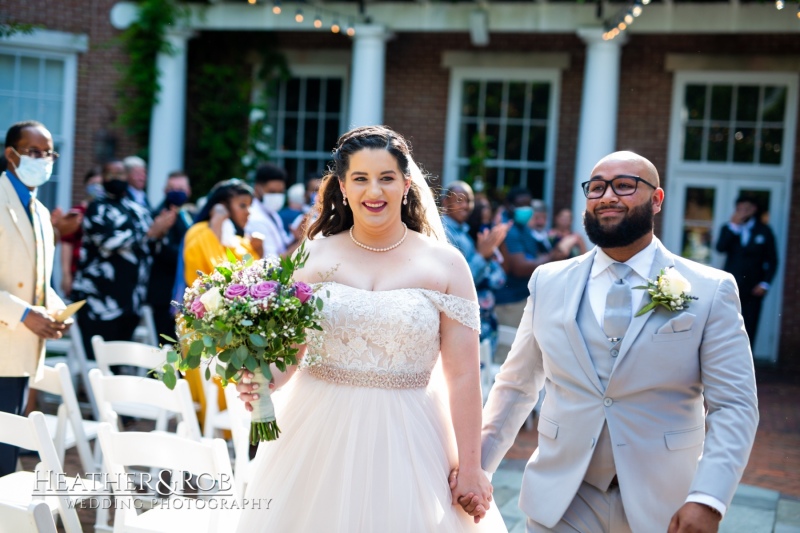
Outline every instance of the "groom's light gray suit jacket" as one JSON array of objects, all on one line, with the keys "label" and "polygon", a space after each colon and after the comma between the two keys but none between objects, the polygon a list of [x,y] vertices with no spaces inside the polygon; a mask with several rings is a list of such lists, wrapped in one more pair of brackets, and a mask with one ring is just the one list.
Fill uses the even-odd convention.
[{"label": "groom's light gray suit jacket", "polygon": [[698,297],[683,313],[660,308],[633,319],[623,340],[605,391],[598,377],[576,318],[597,249],[574,259],[547,264],[536,269],[529,284],[531,295],[510,354],[497,377],[484,410],[482,438],[482,463],[485,470],[494,472],[536,402],[542,385],[547,391],[538,422],[539,447],[529,461],[521,484],[520,507],[529,517],[550,528],[560,520],[583,480],[605,421],[607,422],[624,509],[634,533],[665,532],[670,520],[691,492],[709,495],[729,505],[746,464],[759,420],[751,352],[743,324],[735,282],[729,274],[674,256],[658,242],[650,279],[655,279],[661,269],[672,266],[691,282],[691,294]]}]

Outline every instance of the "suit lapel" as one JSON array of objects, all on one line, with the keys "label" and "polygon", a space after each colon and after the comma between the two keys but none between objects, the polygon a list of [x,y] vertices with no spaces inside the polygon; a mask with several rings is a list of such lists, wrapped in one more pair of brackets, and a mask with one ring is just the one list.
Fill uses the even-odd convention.
[{"label": "suit lapel", "polygon": [[27,211],[20,201],[17,192],[4,172],[0,180],[0,184],[6,197],[6,202],[5,209],[7,209],[12,220],[20,236],[21,240],[25,243],[25,247],[32,261],[35,261],[35,244],[32,225],[27,219]]},{"label": "suit lapel", "polygon": [[[653,314],[655,310],[651,310],[643,315],[637,317],[633,317],[628,329],[623,339],[614,368],[619,365],[642,330],[646,323]],[[669,253],[658,240],[655,255],[649,277],[650,280],[655,280],[659,275],[661,270],[674,265],[674,261]],[[636,307],[634,314],[644,305],[650,302],[649,295],[646,294],[641,300],[641,304]],[[634,301],[636,298],[636,293],[634,293]],[[640,288],[635,291],[640,291]]]},{"label": "suit lapel", "polygon": [[568,338],[573,351],[580,365],[594,386],[602,393],[603,389],[591,359],[577,320],[579,306],[589,277],[596,252],[596,248],[581,259],[564,277],[565,290],[564,323]]}]

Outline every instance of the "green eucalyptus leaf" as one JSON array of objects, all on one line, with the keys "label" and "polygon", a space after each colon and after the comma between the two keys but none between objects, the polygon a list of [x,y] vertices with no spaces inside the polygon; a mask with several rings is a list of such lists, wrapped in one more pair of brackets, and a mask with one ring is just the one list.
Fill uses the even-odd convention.
[{"label": "green eucalyptus leaf", "polygon": [[249,339],[252,344],[257,347],[265,347],[267,344],[266,340],[260,335],[253,333],[249,334]]}]

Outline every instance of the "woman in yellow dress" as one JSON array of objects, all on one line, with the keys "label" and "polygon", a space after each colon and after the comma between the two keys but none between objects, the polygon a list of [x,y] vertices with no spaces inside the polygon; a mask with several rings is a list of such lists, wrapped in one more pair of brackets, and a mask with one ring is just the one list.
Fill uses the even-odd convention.
[{"label": "woman in yellow dress", "polygon": [[[209,192],[207,202],[196,217],[195,222],[188,230],[184,238],[183,250],[184,278],[186,285],[190,286],[198,276],[197,272],[210,273],[215,265],[228,259],[227,253],[228,249],[239,259],[249,254],[257,259],[261,257],[261,240],[256,238],[245,238],[243,229],[246,225],[254,193],[250,186],[238,179],[230,179],[217,183]],[[186,371],[185,377],[189,383],[193,399],[200,404],[199,419],[202,426],[205,419],[206,401],[203,389],[203,380],[200,369]],[[220,410],[225,409],[225,400],[220,387],[218,398]]]}]

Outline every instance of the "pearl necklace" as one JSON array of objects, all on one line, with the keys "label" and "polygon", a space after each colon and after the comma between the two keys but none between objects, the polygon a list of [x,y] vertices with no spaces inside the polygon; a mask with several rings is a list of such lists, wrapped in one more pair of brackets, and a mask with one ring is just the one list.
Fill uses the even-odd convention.
[{"label": "pearl necklace", "polygon": [[350,227],[349,233],[350,237],[354,244],[360,247],[369,251],[376,252],[387,252],[401,245],[407,237],[408,231],[407,225],[403,222],[404,230],[405,228],[404,234],[400,240],[396,243],[388,247],[382,248],[377,248],[366,245],[356,240],[353,234],[353,226]]}]

